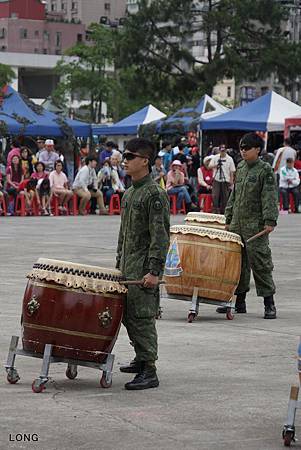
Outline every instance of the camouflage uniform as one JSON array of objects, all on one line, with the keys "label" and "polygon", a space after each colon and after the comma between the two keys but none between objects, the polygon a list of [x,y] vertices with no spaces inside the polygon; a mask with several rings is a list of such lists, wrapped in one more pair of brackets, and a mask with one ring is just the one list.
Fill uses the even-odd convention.
[{"label": "camouflage uniform", "polygon": [[[165,191],[148,175],[135,183],[127,190],[122,200],[122,213],[117,252],[117,266],[127,279],[138,280],[148,273],[153,270],[162,274],[169,245],[169,233],[170,223],[169,200]],[[159,292],[158,288],[153,289],[136,286],[129,286],[128,292],[125,304],[123,321],[131,341],[134,345],[137,361],[143,361],[154,362],[157,358],[157,336],[155,324],[155,317],[157,313],[159,304]]]},{"label": "camouflage uniform", "polygon": [[226,223],[230,225],[229,231],[239,234],[242,238],[245,246],[242,255],[242,264],[240,281],[235,293],[240,294],[250,291],[250,274],[252,270],[256,287],[257,295],[263,297],[269,297],[275,293],[275,287],[272,276],[273,265],[268,235],[265,235],[247,244],[245,241],[252,236],[263,230],[265,225],[276,226],[278,215],[278,206],[277,187],[273,171],[270,165],[258,159],[254,162],[249,164],[245,161],[240,162],[238,166],[237,171],[234,189],[230,197],[225,211]]}]

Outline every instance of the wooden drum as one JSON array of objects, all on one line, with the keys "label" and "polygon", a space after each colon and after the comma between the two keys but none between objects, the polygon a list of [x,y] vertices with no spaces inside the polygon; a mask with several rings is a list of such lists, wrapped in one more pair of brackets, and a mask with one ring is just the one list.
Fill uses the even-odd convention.
[{"label": "wooden drum", "polygon": [[24,295],[22,317],[22,335],[23,349],[30,352],[43,353],[45,344],[54,344],[52,355],[65,358],[101,363],[105,358],[107,353],[111,352],[118,335],[123,311],[123,299],[127,289],[119,283],[121,276],[120,271],[54,260],[40,258],[28,275],[29,281]]},{"label": "wooden drum", "polygon": [[225,215],[207,213],[199,212],[191,212],[186,215],[185,221],[188,225],[203,226],[201,227],[211,228],[224,229],[225,227]]},{"label": "wooden drum", "polygon": [[[191,299],[195,288],[198,288],[198,297],[226,302],[230,301],[239,282],[241,267],[241,250],[242,242],[239,235],[222,230],[210,228],[187,225],[176,225],[171,227],[171,244],[169,252],[173,252],[173,259],[168,256],[165,269],[165,274],[164,279],[166,283],[166,290],[168,295],[174,295],[178,297],[190,297],[186,299]],[[168,267],[171,260],[175,263],[173,267]],[[178,263],[178,267],[174,266]]]}]

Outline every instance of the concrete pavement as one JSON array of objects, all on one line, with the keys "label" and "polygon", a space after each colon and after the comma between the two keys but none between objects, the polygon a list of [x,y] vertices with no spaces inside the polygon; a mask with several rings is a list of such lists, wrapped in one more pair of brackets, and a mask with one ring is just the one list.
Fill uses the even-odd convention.
[{"label": "concrete pavement", "polygon": [[[50,370],[51,380],[42,394],[32,394],[31,382],[39,374],[41,360],[17,357],[16,365],[21,378],[17,385],[8,385],[4,368],[0,380],[0,449],[87,450],[185,449],[214,450],[275,450],[283,447],[281,432],[286,416],[290,384],[297,381],[295,356],[300,330],[301,254],[300,235],[301,215],[281,216],[279,226],[271,238],[275,265],[276,297],[279,319],[271,321],[262,320],[263,309],[262,300],[257,298],[253,287],[248,297],[248,314],[236,316],[232,322],[215,313],[215,306],[200,305],[200,314],[196,322],[188,324],[186,320],[189,303],[173,300],[162,300],[163,317],[158,324],[160,358],[157,366],[161,383],[159,389],[137,392],[124,391],[123,386],[131,377],[118,371],[118,366],[133,357],[124,328],[120,334],[113,352],[116,356],[112,389],[103,390],[99,385],[99,375],[96,370],[79,367],[78,379],[71,381],[65,378],[65,364],[54,364]],[[26,281],[25,275],[40,256],[114,268],[119,217],[90,217],[0,218],[0,360],[5,363],[11,334],[20,335],[20,314]],[[16,442],[25,433],[38,440],[28,442]],[[296,415],[297,434],[301,435],[301,415]],[[174,223],[183,223],[183,216],[173,219]]]}]

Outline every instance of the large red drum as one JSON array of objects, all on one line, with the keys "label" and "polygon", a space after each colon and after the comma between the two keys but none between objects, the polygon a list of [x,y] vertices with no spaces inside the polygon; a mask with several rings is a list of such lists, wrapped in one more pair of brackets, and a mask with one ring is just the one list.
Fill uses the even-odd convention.
[{"label": "large red drum", "polygon": [[33,269],[28,275],[29,281],[24,295],[22,317],[22,335],[23,349],[30,352],[43,353],[45,344],[53,344],[52,356],[102,363],[107,353],[111,352],[117,338],[121,322],[123,310],[123,300],[127,290],[120,282],[122,277],[120,271],[42,258],[34,265]]}]

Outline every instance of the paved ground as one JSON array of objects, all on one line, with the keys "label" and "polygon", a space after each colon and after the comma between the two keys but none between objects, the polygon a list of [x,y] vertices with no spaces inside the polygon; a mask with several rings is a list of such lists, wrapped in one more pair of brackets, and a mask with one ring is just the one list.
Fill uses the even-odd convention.
[{"label": "paved ground", "polygon": [[[160,388],[142,392],[127,392],[122,387],[130,377],[120,373],[117,366],[132,358],[132,353],[123,328],[115,348],[116,359],[113,387],[109,390],[100,389],[97,371],[80,367],[78,379],[72,381],[65,379],[65,365],[54,365],[51,369],[51,379],[44,394],[32,394],[31,382],[39,374],[40,360],[19,357],[16,364],[22,380],[16,385],[8,385],[4,370],[0,382],[0,449],[82,450],[151,449],[273,450],[282,448],[281,430],[286,416],[290,383],[297,381],[295,353],[300,331],[301,252],[300,239],[301,216],[281,216],[279,227],[272,237],[272,244],[276,269],[275,274],[278,289],[277,300],[279,319],[275,321],[262,320],[262,302],[255,297],[254,288],[249,296],[249,314],[229,321],[216,314],[214,307],[201,305],[200,316],[194,324],[186,324],[186,316],[189,304],[181,301],[163,300],[164,316],[158,323],[160,346],[159,374],[161,382]],[[39,256],[113,267],[119,217],[78,217],[70,218],[0,218],[0,361],[5,361],[11,334],[20,334],[20,312],[26,280],[25,275]],[[38,442],[15,442],[23,433],[38,434]],[[297,415],[297,431],[301,429],[300,416]],[[177,216],[176,221],[180,223],[184,219]]]}]

